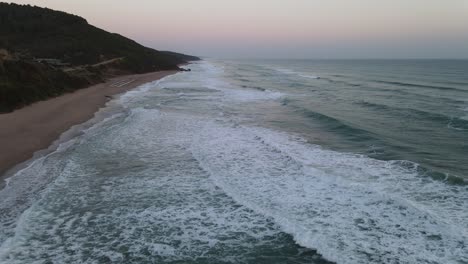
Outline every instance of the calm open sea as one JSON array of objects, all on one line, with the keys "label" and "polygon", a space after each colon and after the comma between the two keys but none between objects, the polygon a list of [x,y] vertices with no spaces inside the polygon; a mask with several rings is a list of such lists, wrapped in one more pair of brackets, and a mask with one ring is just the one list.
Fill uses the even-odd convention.
[{"label": "calm open sea", "polygon": [[0,191],[0,263],[383,263],[468,263],[468,61],[444,60],[300,60],[230,61],[208,60],[190,65],[191,72],[180,73],[140,87],[111,102],[80,135],[62,144],[57,151],[40,158],[8,180],[8,185]]}]

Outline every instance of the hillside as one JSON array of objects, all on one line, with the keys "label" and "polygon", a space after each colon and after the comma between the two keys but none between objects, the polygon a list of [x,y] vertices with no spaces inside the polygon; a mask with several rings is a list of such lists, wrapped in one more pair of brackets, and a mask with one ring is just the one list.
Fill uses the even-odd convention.
[{"label": "hillside", "polygon": [[108,32],[88,24],[84,18],[58,11],[34,6],[0,3],[0,112],[6,112],[33,102],[88,86],[94,83],[103,81],[107,75],[112,75],[130,73],[142,73],[161,70],[177,70],[179,65],[192,60],[198,60],[197,57],[171,52],[162,52],[142,46],[134,41],[117,34]]}]

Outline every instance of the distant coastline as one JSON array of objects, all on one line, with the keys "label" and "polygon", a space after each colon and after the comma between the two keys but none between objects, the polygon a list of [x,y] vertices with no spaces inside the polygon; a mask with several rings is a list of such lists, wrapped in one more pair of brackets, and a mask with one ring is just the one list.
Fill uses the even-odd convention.
[{"label": "distant coastline", "polygon": [[99,109],[103,107],[113,96],[137,87],[143,84],[157,80],[169,75],[177,73],[179,71],[161,71],[142,74],[126,75],[113,78],[105,82],[83,89],[57,97],[35,103],[10,113],[0,114],[0,152],[0,189],[3,188],[3,180],[12,174],[7,172],[20,164],[32,158],[35,152],[46,149],[64,133],[72,127],[82,123],[92,118]]}]

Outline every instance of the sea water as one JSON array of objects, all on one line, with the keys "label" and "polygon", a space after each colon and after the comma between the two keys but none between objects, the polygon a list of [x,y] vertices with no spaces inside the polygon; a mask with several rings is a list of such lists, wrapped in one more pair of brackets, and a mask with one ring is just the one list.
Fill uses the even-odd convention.
[{"label": "sea water", "polygon": [[192,71],[180,73],[144,85],[112,101],[98,114],[102,116],[71,140],[62,143],[56,151],[35,160],[8,180],[5,188],[0,191],[0,263],[315,263],[468,263],[468,61],[386,61],[382,60],[350,61],[285,60],[277,61],[226,61],[208,60],[189,65]]}]

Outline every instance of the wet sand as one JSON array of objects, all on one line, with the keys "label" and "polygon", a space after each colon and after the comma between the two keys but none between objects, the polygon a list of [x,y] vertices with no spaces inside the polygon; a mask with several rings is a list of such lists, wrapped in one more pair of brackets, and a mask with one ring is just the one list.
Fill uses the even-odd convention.
[{"label": "wet sand", "polygon": [[142,84],[160,79],[168,75],[176,73],[178,71],[163,71],[144,74],[119,76],[111,79],[104,83],[99,84],[51,99],[39,102],[33,104],[6,114],[0,114],[0,182],[4,179],[7,171],[16,165],[32,158],[34,153],[40,150],[46,149],[66,131],[73,126],[84,122],[92,118],[97,111],[105,105],[112,95],[115,95],[137,87]]}]

